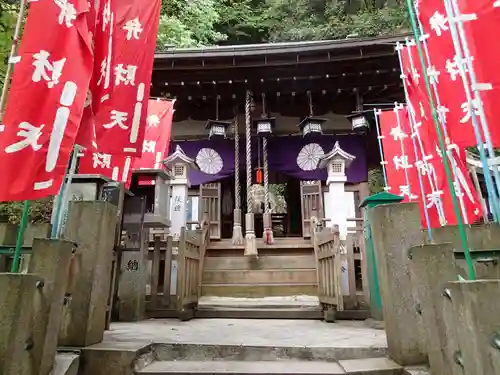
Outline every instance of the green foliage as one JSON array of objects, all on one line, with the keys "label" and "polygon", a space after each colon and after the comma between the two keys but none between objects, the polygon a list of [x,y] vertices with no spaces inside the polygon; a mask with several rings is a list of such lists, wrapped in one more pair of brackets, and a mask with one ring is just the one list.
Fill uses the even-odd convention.
[{"label": "green foliage", "polygon": [[404,0],[168,0],[164,0],[158,38],[160,50],[165,48],[165,44],[186,47],[220,44],[231,44],[273,42],[332,39],[342,39],[350,36],[369,37],[392,34],[409,31]]},{"label": "green foliage", "polygon": [[376,168],[369,170],[368,180],[370,193],[372,195],[383,191],[384,189],[384,183],[383,172],[381,168]]},{"label": "green foliage", "polygon": [[185,47],[211,45],[227,38],[225,35],[215,30],[215,24],[220,20],[220,16],[218,8],[218,0],[168,0],[163,2],[162,11],[158,34],[158,49],[165,49],[165,45],[174,45],[180,47]]},{"label": "green foliage", "polygon": [[0,84],[3,85],[6,69],[8,59],[12,43],[13,36],[16,22],[17,12],[17,5],[13,5],[8,2],[10,1],[0,1]]},{"label": "green foliage", "polygon": [[[48,198],[29,202],[30,206],[29,215],[31,223],[50,223],[52,211],[53,197]],[[19,224],[23,209],[23,202],[0,202],[0,222],[7,222],[15,224]]]}]

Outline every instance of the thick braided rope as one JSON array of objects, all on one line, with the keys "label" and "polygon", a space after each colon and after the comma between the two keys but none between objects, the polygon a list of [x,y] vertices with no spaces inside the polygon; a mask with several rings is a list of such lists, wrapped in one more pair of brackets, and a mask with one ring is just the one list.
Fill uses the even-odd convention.
[{"label": "thick braided rope", "polygon": [[250,213],[252,212],[252,200],[251,187],[252,181],[251,158],[251,116],[250,112],[251,98],[251,92],[247,90],[246,95],[245,115],[246,127],[246,171],[247,193],[247,212]]},{"label": "thick braided rope", "polygon": [[265,213],[269,213],[269,190],[268,186],[269,180],[268,159],[268,142],[267,137],[263,137],[263,152],[264,174],[264,197],[265,209]]},{"label": "thick braided rope", "polygon": [[241,204],[241,194],[240,175],[239,162],[240,164],[239,157],[240,137],[239,133],[239,129],[238,114],[236,109],[235,111],[234,125],[235,137],[235,208],[240,210]]}]

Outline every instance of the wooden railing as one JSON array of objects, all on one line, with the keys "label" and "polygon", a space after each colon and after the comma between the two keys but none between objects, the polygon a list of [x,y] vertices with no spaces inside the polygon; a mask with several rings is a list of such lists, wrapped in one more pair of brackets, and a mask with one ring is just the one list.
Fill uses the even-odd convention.
[{"label": "wooden railing", "polygon": [[312,236],[316,260],[318,284],[318,296],[320,302],[326,310],[333,309],[340,311],[344,310],[343,298],[341,290],[340,278],[341,274],[340,251],[340,240],[338,226],[331,228],[325,228],[319,219],[313,215],[311,219],[311,223],[313,227]]},{"label": "wooden railing", "polygon": [[201,229],[196,231],[187,231],[183,228],[181,231],[181,236],[178,259],[177,296],[177,310],[180,318],[183,319],[187,316],[189,316],[189,312],[193,312],[197,305],[201,292],[201,285],[203,266],[206,250],[209,244],[210,238],[210,222],[205,218],[201,225]]},{"label": "wooden railing", "polygon": [[[155,233],[154,242],[154,247],[149,249],[151,265],[149,302],[147,308],[148,315],[157,318],[177,316],[183,319],[191,318],[201,293],[201,280],[205,255],[210,239],[210,229],[207,219],[197,225],[199,229],[191,231],[182,228],[179,241],[173,241],[172,236],[166,236],[165,240]],[[172,285],[172,264],[177,262],[175,285]]]},{"label": "wooden railing", "polygon": [[347,308],[369,308],[369,291],[367,270],[365,246],[364,247],[363,218],[353,218],[348,220],[348,230],[345,246],[345,264],[347,264],[347,269],[349,289],[348,298],[345,299],[345,304]]}]

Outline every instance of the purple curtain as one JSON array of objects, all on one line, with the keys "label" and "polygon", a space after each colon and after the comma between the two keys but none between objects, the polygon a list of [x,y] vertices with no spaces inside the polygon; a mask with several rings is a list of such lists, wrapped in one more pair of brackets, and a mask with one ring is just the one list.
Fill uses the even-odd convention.
[{"label": "purple curtain", "polygon": [[[315,163],[320,156],[331,151],[336,141],[339,141],[340,147],[356,157],[347,171],[347,179],[349,183],[358,183],[367,181],[368,176],[364,137],[355,135],[343,136],[333,136],[326,135],[313,138],[304,138],[300,136],[278,137],[270,137],[268,149],[269,169],[291,176],[300,180],[326,180],[327,176],[326,169],[317,169]],[[189,174],[192,186],[218,181],[233,176],[235,168],[234,163],[234,140],[206,140],[174,142],[170,150],[174,150],[178,144],[188,156],[196,160],[200,167],[201,171],[193,171]],[[245,142],[242,138],[240,145],[240,168],[244,174],[246,164],[245,151]],[[257,166],[257,153],[258,141],[255,137],[252,141],[252,169]]]}]

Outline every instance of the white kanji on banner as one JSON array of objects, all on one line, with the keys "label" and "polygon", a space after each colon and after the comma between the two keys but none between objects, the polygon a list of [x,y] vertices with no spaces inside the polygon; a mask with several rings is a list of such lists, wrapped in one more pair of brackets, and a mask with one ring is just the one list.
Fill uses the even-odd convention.
[{"label": "white kanji on banner", "polygon": [[103,127],[107,129],[110,129],[118,125],[121,129],[126,130],[128,129],[128,126],[124,124],[126,120],[127,121],[128,117],[128,113],[115,110],[112,110],[110,114],[110,118],[111,122],[107,124],[104,124]]},{"label": "white kanji on banner", "polygon": [[463,103],[461,106],[462,110],[464,114],[460,121],[461,123],[465,123],[469,121],[471,119],[472,115],[472,107],[474,107],[474,112],[476,116],[479,116],[479,102],[477,99],[473,99],[472,102],[472,106],[467,102]]},{"label": "white kanji on banner", "polygon": [[129,41],[133,39],[131,38],[138,40],[143,30],[142,26],[139,20],[139,18],[135,17],[137,18],[127,21],[123,27],[123,30],[127,31],[126,39]]},{"label": "white kanji on banner", "polygon": [[396,170],[403,169],[408,169],[412,167],[409,163],[409,160],[407,155],[402,155],[398,156],[394,156],[393,161]]},{"label": "white kanji on banner", "polygon": [[155,153],[156,143],[156,141],[149,141],[145,140],[143,143],[143,153],[148,153],[146,152]]},{"label": "white kanji on banner", "polygon": [[26,148],[31,146],[34,151],[39,151],[42,147],[38,142],[42,134],[42,130],[45,125],[42,125],[38,127],[31,124],[27,122],[23,122],[19,124],[19,131],[17,134],[18,136],[24,138],[19,141],[5,148],[5,153],[12,153],[20,151]]},{"label": "white kanji on banner", "polygon": [[[115,68],[115,86],[119,86],[122,82],[124,85],[128,85],[135,86],[135,80],[136,74],[138,67],[133,65],[127,65],[125,68],[123,64],[118,64]],[[101,73],[102,75],[102,70]]]},{"label": "white kanji on banner", "polygon": [[107,154],[97,153],[93,153],[92,157],[93,159],[93,168],[111,168],[111,155]]},{"label": "white kanji on banner", "polygon": [[429,22],[431,29],[434,30],[437,36],[441,36],[442,35],[444,31],[448,31],[449,29],[448,24],[447,26],[448,21],[446,17],[442,14],[437,11],[433,14],[434,15],[430,17]]},{"label": "white kanji on banner", "polygon": [[34,60],[32,64],[35,68],[32,77],[32,81],[37,83],[41,81],[42,79],[46,81],[49,88],[51,88],[58,84],[61,77],[66,60],[66,58],[51,63],[49,59],[50,57],[50,52],[43,50],[39,52],[34,54],[33,55]]},{"label": "white kanji on banner", "polygon": [[59,24],[63,25],[64,23],[66,27],[73,27],[73,21],[76,20],[77,16],[77,12],[73,4],[68,0],[54,0],[54,3],[60,8],[60,12],[58,20]]}]

